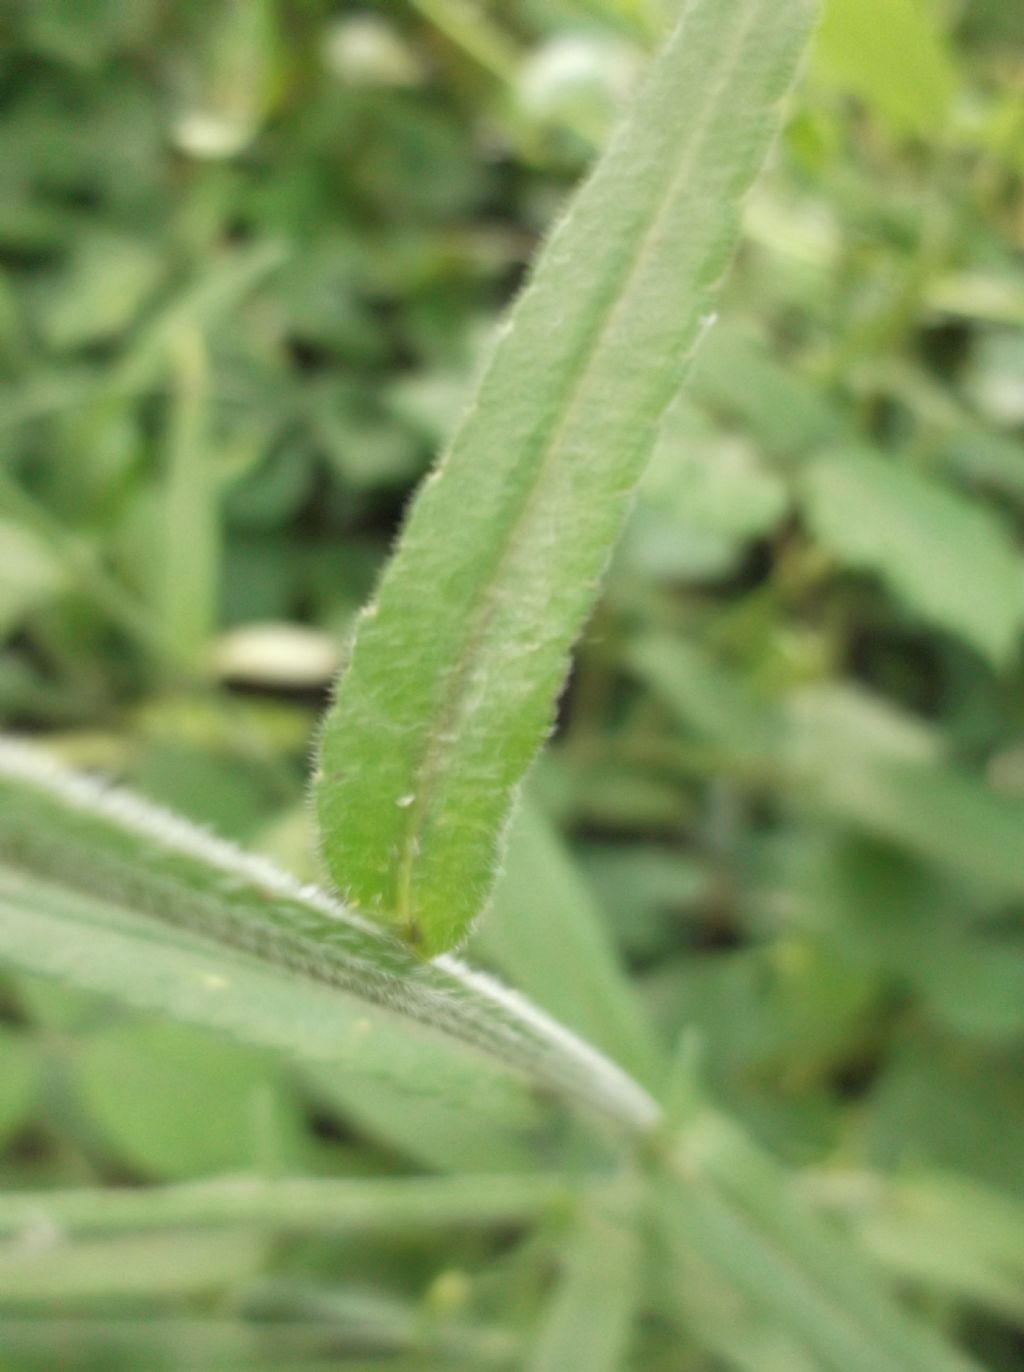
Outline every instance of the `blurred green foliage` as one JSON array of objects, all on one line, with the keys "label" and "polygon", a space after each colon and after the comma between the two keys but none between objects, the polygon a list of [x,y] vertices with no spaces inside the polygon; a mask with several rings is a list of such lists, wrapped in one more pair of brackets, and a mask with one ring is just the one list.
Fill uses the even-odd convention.
[{"label": "blurred green foliage", "polygon": [[[672,409],[563,702],[559,730],[531,788],[574,854],[540,833],[516,845],[478,951],[554,1010],[588,1029],[586,1007],[529,961],[507,932],[517,911],[550,901],[605,921],[664,1049],[689,1032],[712,1091],[781,1156],[942,1326],[956,1325],[993,1369],[1022,1368],[1024,1055],[1024,721],[1020,635],[1024,602],[1024,29],[1017,6],[990,0],[829,0],[804,82],[772,167],[747,206],[744,246],[684,398]],[[350,5],[319,0],[12,0],[0,14],[4,146],[0,162],[0,706],[2,720],[309,875],[315,870],[302,796],[311,732],[351,618],[368,593],[411,488],[451,423],[526,260],[637,77],[661,20],[655,0]],[[0,1253],[0,1368],[70,1366],[61,1321],[93,1311],[75,1367],[308,1367],[380,1355],[385,1366],[520,1365],[564,1237],[557,1218],[533,1231],[274,1244],[250,1232],[95,1240],[35,1266]],[[435,1167],[486,1171],[488,1145],[451,1120],[203,1036],[139,1022],[92,998],[13,978],[3,984],[0,1036],[0,1175],[9,1188],[188,1178],[236,1170],[359,1176]],[[743,1325],[710,1294],[636,1334],[635,1367],[796,1366],[749,1327],[760,1363],[699,1354],[701,1319]],[[585,1245],[570,1236],[569,1282],[587,1283]]]}]

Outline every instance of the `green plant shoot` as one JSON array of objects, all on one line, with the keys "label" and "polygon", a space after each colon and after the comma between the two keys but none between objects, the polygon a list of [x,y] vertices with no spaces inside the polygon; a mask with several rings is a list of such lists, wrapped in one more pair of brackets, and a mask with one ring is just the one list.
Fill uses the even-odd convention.
[{"label": "green plant shoot", "polygon": [[324,862],[346,901],[396,930],[424,956],[456,945],[488,898],[517,787],[549,729],[573,642],[584,622],[662,413],[678,387],[737,236],[741,199],[765,159],[811,21],[811,0],[691,0],[656,63],[639,100],[545,247],[453,440],[413,504],[397,550],[357,630],[351,657],[323,732],[316,796]]}]

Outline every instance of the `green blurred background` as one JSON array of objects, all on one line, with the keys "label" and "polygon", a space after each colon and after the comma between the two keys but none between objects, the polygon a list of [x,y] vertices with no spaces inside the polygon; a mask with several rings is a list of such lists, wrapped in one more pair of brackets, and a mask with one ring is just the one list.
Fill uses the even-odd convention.
[{"label": "green blurred background", "polygon": [[[663,1041],[693,1031],[709,1089],[780,1155],[938,1321],[963,1331],[993,1368],[1024,1368],[1024,931],[1024,663],[1024,8],[1014,0],[829,0],[785,135],[746,211],[743,245],[684,399],[671,410],[562,703],[556,737],[530,785],[546,825],[520,833],[475,953],[572,1020],[558,947],[530,966],[503,932],[521,909],[572,900],[607,928]],[[671,0],[413,0],[373,6],[314,0],[7,0],[0,8],[0,721],[78,765],[116,778],[306,876],[316,874],[303,796],[311,738],[354,613],[369,593],[411,489],[450,428],[532,252],[644,67]],[[510,1365],[539,1308],[557,1232],[348,1244],[229,1233],[73,1246],[36,1265],[0,1246],[0,1368],[315,1367],[326,1346],[264,1328],[268,1307],[331,1325],[330,1357],[399,1356],[385,1366]],[[454,1122],[217,1040],[21,978],[0,985],[0,1181],[12,1188],[174,1180],[247,1169],[339,1176],[522,1166]],[[637,1368],[719,1368],[663,1317],[642,1329]]]}]

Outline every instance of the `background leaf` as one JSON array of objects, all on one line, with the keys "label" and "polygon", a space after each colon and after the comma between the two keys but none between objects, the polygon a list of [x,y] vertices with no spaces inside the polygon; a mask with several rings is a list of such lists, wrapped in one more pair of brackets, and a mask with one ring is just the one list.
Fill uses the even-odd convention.
[{"label": "background leaf", "polygon": [[598,1372],[614,1372],[624,1364],[640,1285],[640,1255],[630,1205],[620,1197],[618,1207],[613,1199],[594,1203],[577,1220],[565,1246],[564,1266],[537,1339],[525,1363],[528,1372],[558,1372],[580,1362]]},{"label": "background leaf", "polygon": [[920,475],[865,451],[846,451],[816,462],[806,475],[803,504],[811,527],[821,544],[846,565],[880,574],[910,608],[935,624],[960,635],[998,666],[1005,662],[1021,628],[1020,565],[1005,530],[987,511]]},{"label": "background leaf", "polygon": [[885,1298],[858,1261],[787,1192],[775,1167],[730,1124],[709,1118],[692,1122],[684,1135],[672,1182],[663,1183],[656,1202],[670,1245],[693,1244],[700,1254],[727,1272],[737,1287],[790,1330],[821,1365],[845,1372],[906,1372],[940,1368],[947,1372],[967,1372],[976,1365],[924,1328],[904,1318]]},{"label": "background leaf", "polygon": [[17,1033],[5,1030],[0,1032],[0,1058],[4,1067],[0,1076],[0,1136],[7,1138],[24,1123],[32,1106],[37,1076],[37,1060],[30,1042]]},{"label": "background leaf", "polygon": [[[499,969],[553,1015],[623,1064],[638,1079],[652,1086],[661,1074],[660,1052],[610,941],[606,940],[592,897],[567,858],[552,827],[536,804],[526,803],[514,818],[503,868],[493,904],[479,930],[472,948],[497,963]],[[563,964],[550,958],[552,943],[562,949],[574,969],[568,978]]]},{"label": "background leaf", "polygon": [[942,126],[948,118],[957,81],[952,59],[933,16],[931,0],[827,0],[814,52],[828,78],[861,98],[898,134],[927,134]]},{"label": "background leaf", "polygon": [[293,1104],[261,1056],[232,1043],[206,1037],[175,1024],[119,1024],[89,1038],[76,1065],[76,1083],[92,1119],[111,1141],[117,1154],[145,1175],[179,1178],[280,1164],[297,1138]]}]

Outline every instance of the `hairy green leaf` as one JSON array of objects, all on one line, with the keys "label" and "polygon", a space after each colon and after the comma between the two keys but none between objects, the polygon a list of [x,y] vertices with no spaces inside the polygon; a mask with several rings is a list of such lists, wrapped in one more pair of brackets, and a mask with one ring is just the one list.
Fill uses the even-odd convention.
[{"label": "hairy green leaf", "polygon": [[454,945],[487,900],[514,792],[548,728],[573,641],[589,608],[661,413],[675,393],[735,240],[739,203],[764,158],[810,22],[811,0],[691,0],[627,121],[555,232],[513,314],[447,454],[420,491],[377,598],[361,618],[351,660],[324,729],[317,795],[323,849],[329,871],[346,899],[395,929],[425,954]]},{"label": "hairy green leaf", "polygon": [[[443,1103],[454,1119],[469,1116],[552,1149],[551,1121],[530,1083],[572,1101],[640,1143],[650,1140],[658,1112],[643,1090],[599,1054],[517,997],[445,956],[425,965],[400,944],[330,901],[168,815],[62,771],[19,745],[0,746],[0,959],[22,969],[60,978],[326,1063],[353,1075]],[[666,1223],[743,1293],[840,1368],[924,1368],[926,1352],[943,1372],[969,1366],[906,1320],[861,1269],[789,1203],[785,1178],[718,1118],[685,1128],[664,1204]],[[107,1280],[98,1266],[96,1280],[82,1278],[84,1294],[103,1289]],[[584,1263],[567,1292],[596,1278]],[[843,1363],[857,1339],[863,1339],[863,1352]],[[560,1313],[549,1337],[564,1336]]]},{"label": "hairy green leaf", "polygon": [[66,772],[33,750],[9,743],[0,745],[0,961],[68,981],[316,1060],[332,1062],[419,1095],[432,1095],[526,1133],[541,1127],[544,1116],[526,1084],[533,1083],[611,1119],[628,1132],[645,1131],[657,1115],[652,1101],[632,1080],[594,1050],[507,989],[447,957],[424,966],[405,947],[321,894],[160,811]]}]

